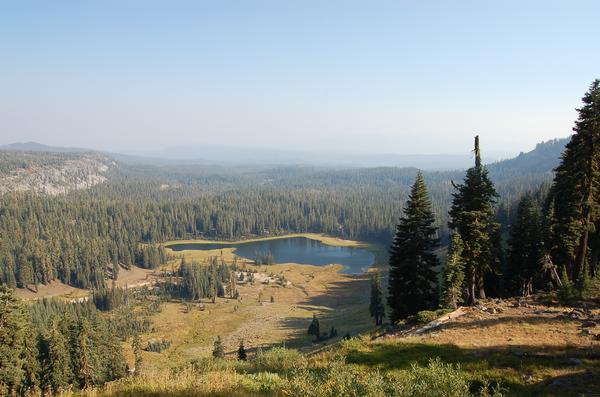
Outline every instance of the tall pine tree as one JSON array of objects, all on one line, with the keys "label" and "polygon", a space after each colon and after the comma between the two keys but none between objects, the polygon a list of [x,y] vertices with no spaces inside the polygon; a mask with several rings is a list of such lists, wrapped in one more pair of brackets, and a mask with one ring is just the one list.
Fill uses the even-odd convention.
[{"label": "tall pine tree", "polygon": [[433,251],[439,244],[436,234],[437,229],[434,225],[434,217],[430,201],[422,174],[418,173],[404,210],[404,214],[400,219],[390,251],[389,268],[388,304],[391,310],[390,318],[393,322],[426,309],[434,308],[437,303],[436,274],[435,270],[439,265],[439,261]]},{"label": "tall pine tree", "polygon": [[462,256],[464,247],[461,237],[456,231],[452,235],[446,261],[446,266],[444,272],[442,298],[442,305],[447,308],[456,309],[459,303],[462,303],[464,284],[464,262]]},{"label": "tall pine tree", "polygon": [[[573,129],[575,133],[567,145],[560,164],[557,168],[551,195],[554,207],[553,225],[553,259],[556,264],[565,268],[572,281],[581,281],[584,277],[584,272],[587,265],[595,267],[597,263],[587,264],[591,250],[596,251],[600,248],[596,246],[590,247],[590,235],[599,227],[600,175],[600,80],[595,80],[583,98],[583,106],[578,110],[579,116]],[[594,259],[599,256],[593,255]]]},{"label": "tall pine tree", "polygon": [[479,137],[475,136],[475,166],[468,170],[463,184],[455,185],[456,191],[453,195],[453,202],[449,214],[451,218],[449,225],[453,230],[459,233],[464,245],[462,255],[465,267],[465,275],[468,297],[467,304],[474,304],[478,298],[485,298],[485,278],[489,273],[494,271],[498,261],[498,243],[497,232],[499,225],[496,221],[493,207],[498,196],[490,179],[486,168],[482,165],[479,144]]},{"label": "tall pine tree", "polygon": [[35,345],[29,336],[29,332],[31,325],[25,307],[13,293],[10,289],[3,285],[0,285],[0,395],[7,395],[16,394],[20,389],[28,386],[28,372],[27,367],[33,363],[28,363],[27,345]]},{"label": "tall pine tree", "polygon": [[542,217],[541,208],[529,192],[519,202],[516,221],[511,230],[509,243],[510,247],[508,262],[507,277],[507,282],[510,293],[524,296],[528,296],[533,293],[534,281],[535,278],[540,279],[542,271],[543,248],[542,241]]},{"label": "tall pine tree", "polygon": [[385,306],[383,300],[383,294],[381,286],[381,278],[379,272],[376,272],[371,278],[371,287],[370,310],[370,314],[375,320],[375,324],[378,326],[382,324],[385,313]]},{"label": "tall pine tree", "polygon": [[54,320],[48,333],[44,338],[45,351],[43,355],[43,363],[45,388],[50,391],[57,392],[68,389],[73,380],[73,372],[71,366],[71,358],[68,347],[68,342],[64,334],[64,330],[59,325],[58,321]]}]

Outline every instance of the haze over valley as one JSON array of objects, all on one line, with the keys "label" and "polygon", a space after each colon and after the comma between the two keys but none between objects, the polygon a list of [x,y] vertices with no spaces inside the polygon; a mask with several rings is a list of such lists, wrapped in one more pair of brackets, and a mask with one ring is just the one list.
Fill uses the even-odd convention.
[{"label": "haze over valley", "polygon": [[0,397],[181,397],[228,396],[295,397],[425,397],[600,396],[600,98],[599,3],[589,0],[476,2],[338,1],[71,1],[35,1],[3,3],[0,19]]}]

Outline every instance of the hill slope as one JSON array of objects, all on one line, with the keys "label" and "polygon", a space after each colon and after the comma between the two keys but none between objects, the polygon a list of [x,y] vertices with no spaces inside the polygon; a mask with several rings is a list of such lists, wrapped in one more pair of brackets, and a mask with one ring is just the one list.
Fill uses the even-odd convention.
[{"label": "hill slope", "polygon": [[53,195],[65,193],[74,190],[90,188],[107,180],[107,174],[110,169],[116,167],[116,163],[108,157],[92,153],[59,153],[16,151],[0,151],[0,193],[24,191]]},{"label": "hill slope", "polygon": [[490,164],[487,166],[490,172],[491,177],[495,179],[538,174],[551,174],[558,165],[563,151],[564,151],[566,144],[570,141],[570,137],[565,138],[555,139],[540,143],[530,152],[520,153],[517,157],[510,159]]},{"label": "hill slope", "polygon": [[[598,327],[600,312],[597,301],[587,301],[588,309],[577,309],[531,298],[481,302],[484,306],[464,308],[465,314],[435,330],[417,336],[389,335],[378,337],[376,333],[355,337],[330,346],[314,346],[317,352],[305,355],[295,350],[277,348],[249,353],[248,361],[237,361],[235,351],[229,353],[226,360],[213,360],[208,351],[176,372],[147,370],[139,376],[120,380],[101,390],[88,390],[90,396],[152,395],[157,396],[204,396],[213,395],[242,396],[246,395],[331,397],[340,395],[355,396],[446,396],[459,397],[482,396],[568,396],[597,395],[600,390],[600,344]],[[170,350],[162,354],[167,358]]]}]

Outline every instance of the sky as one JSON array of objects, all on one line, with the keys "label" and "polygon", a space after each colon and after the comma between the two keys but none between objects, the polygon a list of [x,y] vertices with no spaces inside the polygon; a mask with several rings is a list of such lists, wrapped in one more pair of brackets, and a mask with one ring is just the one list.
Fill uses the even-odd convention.
[{"label": "sky", "polygon": [[536,142],[570,135],[581,98],[594,78],[600,78],[600,1],[322,1],[226,1],[124,1],[6,1],[0,2],[0,144],[25,141],[135,153],[156,152],[175,146],[222,146],[363,153],[464,154],[471,150],[473,135],[481,135],[482,151],[499,156],[531,150]]}]

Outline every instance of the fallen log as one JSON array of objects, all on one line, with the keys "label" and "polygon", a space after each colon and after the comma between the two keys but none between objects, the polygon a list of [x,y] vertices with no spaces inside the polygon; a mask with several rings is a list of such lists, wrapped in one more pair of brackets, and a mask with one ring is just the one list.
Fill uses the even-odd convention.
[{"label": "fallen log", "polygon": [[415,330],[412,330],[407,336],[414,335],[418,335],[429,331],[437,328],[448,322],[457,318],[465,314],[465,311],[463,307],[459,307],[458,309],[441,317],[437,319],[432,321],[424,326]]}]

